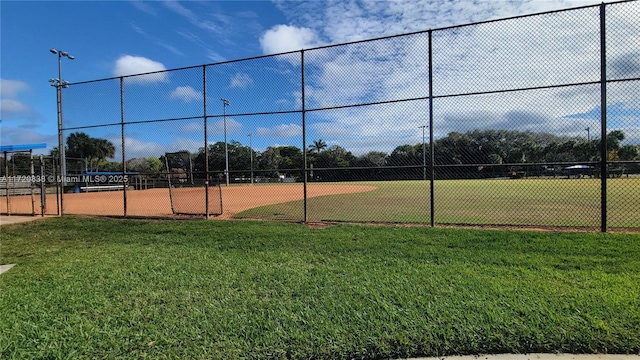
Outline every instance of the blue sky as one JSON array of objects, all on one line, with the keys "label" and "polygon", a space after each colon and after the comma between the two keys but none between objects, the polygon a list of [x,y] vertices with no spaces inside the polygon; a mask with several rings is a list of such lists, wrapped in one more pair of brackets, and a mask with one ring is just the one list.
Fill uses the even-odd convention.
[{"label": "blue sky", "polygon": [[[71,83],[123,75],[206,64],[467,23],[599,3],[591,0],[551,1],[406,0],[388,1],[345,0],[319,1],[0,1],[1,43],[0,67],[2,112],[0,141],[3,145],[47,142],[48,148],[57,145],[56,93],[47,80],[57,77],[57,57],[48,51],[53,48],[69,52],[76,60],[63,59],[63,78]],[[523,20],[521,29],[504,28],[498,23],[465,30],[441,32],[434,35],[435,90],[441,94],[578,81],[597,79],[597,52],[593,51],[597,11],[586,11],[577,18],[554,16],[548,29],[543,27],[547,18]],[[361,101],[424,96],[424,88],[411,82],[422,66],[415,63],[425,51],[423,35],[388,44],[384,49],[368,45],[343,51],[310,52],[308,61],[307,107],[340,105]],[[439,137],[450,131],[465,131],[484,126],[543,130],[565,135],[581,135],[587,125],[593,129],[593,112],[598,109],[597,87],[554,90],[553,97],[561,106],[549,100],[549,95],[509,94],[436,101]],[[425,103],[405,104],[309,113],[308,142],[320,138],[360,154],[372,150],[390,151],[397,145],[421,141],[420,125],[424,124]],[[221,72],[224,83],[210,92],[209,114],[221,113],[220,97],[228,97],[232,104],[226,109],[231,113],[299,109],[298,58],[290,56],[231,66]],[[131,85],[128,115],[143,120],[166,108],[176,116],[189,115],[198,102],[198,72],[175,73],[148,82],[153,85]],[[130,157],[153,155],[161,151],[197,150],[202,124],[193,120],[174,124],[138,125],[128,129],[126,143]],[[232,116],[227,117],[229,139],[248,144],[249,131],[254,145],[260,151],[268,146],[291,144],[301,146],[299,116],[284,115],[267,118]],[[626,129],[630,141],[640,142],[638,89],[623,84],[611,90],[611,102],[621,112],[611,114],[611,125]],[[107,106],[96,102],[95,89],[76,87],[65,94],[65,117],[67,126],[92,106],[103,106],[102,113],[119,112],[117,98],[106,97]],[[640,64],[632,54],[640,54],[637,45],[623,44],[611,51],[611,61],[628,76],[640,76]],[[640,22],[637,3],[612,12],[612,33],[622,32]],[[222,118],[212,118],[209,124],[211,142],[222,141]],[[118,139],[119,128],[86,130],[90,135]],[[517,44],[520,38],[532,45],[517,51],[501,45],[507,43]],[[572,65],[554,64],[559,53]],[[137,108],[132,104],[142,103],[145,89],[150,91],[146,104]],[[490,80],[476,81],[484,74],[492,74]],[[558,49],[554,54],[544,54],[547,48]],[[362,50],[368,51],[364,58],[355,56]],[[533,39],[531,28],[538,29]]]}]

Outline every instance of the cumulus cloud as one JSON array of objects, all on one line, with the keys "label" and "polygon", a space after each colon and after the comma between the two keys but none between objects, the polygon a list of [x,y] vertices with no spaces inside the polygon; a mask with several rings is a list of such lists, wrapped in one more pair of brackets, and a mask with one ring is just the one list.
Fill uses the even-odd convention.
[{"label": "cumulus cloud", "polygon": [[44,134],[36,129],[18,128],[2,126],[2,130],[0,132],[0,144],[23,144],[46,143],[48,148],[35,150],[36,155],[37,153],[46,154],[55,146],[57,146],[57,134]]},{"label": "cumulus cloud", "polygon": [[156,72],[156,73],[144,75],[129,77],[126,80],[130,82],[143,84],[168,81],[168,72],[160,72],[166,70],[165,66],[162,63],[154,61],[144,57],[128,55],[124,55],[116,61],[113,71],[114,76],[124,76],[142,74]]},{"label": "cumulus cloud", "polygon": [[234,76],[231,80],[230,86],[233,88],[245,88],[253,84],[253,80],[248,74],[242,73],[238,73],[234,75]]},{"label": "cumulus cloud", "polygon": [[8,114],[13,113],[26,112],[31,109],[19,101],[12,99],[0,99],[0,108],[2,112],[2,118],[6,118]]},{"label": "cumulus cloud", "polygon": [[[25,82],[14,80],[0,79],[0,96],[2,97],[0,100],[0,118],[7,120],[23,120],[32,121],[40,118],[40,115],[20,100],[18,98],[19,93],[23,92],[29,89],[29,87]],[[26,123],[22,126],[33,127],[37,125],[30,123]],[[6,130],[6,127],[2,129]]]},{"label": "cumulus cloud", "polygon": [[[226,126],[227,134],[236,134],[243,133],[243,125],[239,122],[228,116],[226,118]],[[208,134],[224,134],[224,125],[225,119],[219,119],[208,123]]]},{"label": "cumulus cloud", "polygon": [[315,32],[312,29],[304,27],[298,27],[290,25],[276,25],[264,33],[259,40],[263,53],[270,54],[301,50],[301,49],[314,47],[320,45],[319,39]]},{"label": "cumulus cloud", "polygon": [[33,119],[35,115],[29,106],[26,105],[17,99],[18,93],[28,90],[28,86],[25,82],[13,80],[3,79],[0,78],[0,95],[3,99],[0,99],[0,118],[10,120],[8,119],[23,118]]},{"label": "cumulus cloud", "polygon": [[202,93],[198,92],[190,86],[179,86],[170,93],[169,97],[172,99],[178,99],[183,101],[187,103],[194,101],[202,101]]},{"label": "cumulus cloud", "polygon": [[[138,139],[134,137],[125,137],[125,146],[127,159],[138,158],[146,158],[151,156],[158,157],[165,154],[167,152],[174,152],[186,150],[192,153],[197,152],[199,148],[203,147],[203,142],[201,140],[186,138],[176,138],[168,143],[162,143],[155,141],[146,141]],[[121,147],[116,146],[116,151],[113,159],[121,160],[122,156]],[[115,144],[120,144],[121,141],[119,137],[108,139]]]},{"label": "cumulus cloud", "polygon": [[5,97],[11,98],[15,98],[19,92],[25,91],[29,88],[27,84],[21,81],[2,79],[0,77],[0,96]]},{"label": "cumulus cloud", "polygon": [[257,135],[264,137],[287,137],[302,136],[302,127],[297,124],[282,124],[272,128],[260,127],[257,128]]},{"label": "cumulus cloud", "polygon": [[195,133],[202,132],[204,126],[202,122],[193,122],[185,124],[179,130],[180,133]]}]

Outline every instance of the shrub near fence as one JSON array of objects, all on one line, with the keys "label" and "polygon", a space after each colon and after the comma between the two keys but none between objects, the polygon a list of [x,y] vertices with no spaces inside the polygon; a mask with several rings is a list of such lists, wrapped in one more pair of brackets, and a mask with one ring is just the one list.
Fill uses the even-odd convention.
[{"label": "shrub near fence", "polygon": [[[426,180],[417,190],[416,198],[401,205],[419,216],[409,216],[407,222],[552,226],[582,226],[606,230],[611,227],[640,228],[640,202],[625,194],[638,194],[640,128],[639,123],[640,68],[633,36],[640,32],[640,2],[624,1],[451,27],[330,46],[152,73],[75,83],[65,89],[65,134],[83,131],[96,138],[112,138],[123,174],[132,158],[162,157],[164,153],[191,151],[193,171],[203,174],[204,184],[254,183],[259,179],[293,179],[302,185],[295,212],[276,210],[267,216],[308,222],[324,211],[310,195],[313,189],[331,186],[328,182]],[[507,203],[525,209],[533,204],[553,214],[554,199],[563,199],[563,219],[510,218],[500,210],[500,201],[488,208],[480,193],[475,199],[455,199],[462,203],[442,203],[450,194],[437,194],[438,189],[465,192],[437,182],[468,179],[472,188],[479,179],[513,181],[500,183],[500,191],[510,196]],[[119,215],[127,216],[127,189],[114,207]],[[223,198],[223,202],[234,200],[255,206],[249,191],[235,199]],[[565,186],[549,179],[573,180],[590,179],[588,187],[578,182]],[[349,195],[331,196],[336,208],[345,206]],[[374,212],[360,218],[384,222],[389,219]],[[353,206],[350,213],[369,211]],[[391,186],[404,193],[401,183]],[[486,185],[487,195],[496,189]],[[380,196],[378,204],[389,200]]]}]

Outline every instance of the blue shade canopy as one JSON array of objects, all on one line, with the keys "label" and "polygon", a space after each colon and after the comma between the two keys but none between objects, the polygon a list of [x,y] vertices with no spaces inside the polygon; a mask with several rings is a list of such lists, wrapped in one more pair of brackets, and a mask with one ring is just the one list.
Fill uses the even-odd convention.
[{"label": "blue shade canopy", "polygon": [[46,148],[46,143],[37,143],[33,144],[29,144],[9,145],[1,145],[0,148],[0,152],[6,152],[25,151],[35,149],[41,149]]}]

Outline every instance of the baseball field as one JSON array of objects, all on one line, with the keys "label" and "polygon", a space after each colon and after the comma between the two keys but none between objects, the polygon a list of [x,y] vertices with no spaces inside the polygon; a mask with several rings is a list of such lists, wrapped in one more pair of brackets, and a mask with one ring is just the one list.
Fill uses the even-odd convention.
[{"label": "baseball field", "polygon": [[[571,227],[598,228],[601,220],[602,200],[600,194],[600,179],[484,179],[480,180],[443,180],[434,182],[434,220],[439,224]],[[307,190],[307,221],[409,223],[425,224],[430,222],[431,210],[429,181],[386,181],[381,182],[333,183],[309,183]],[[213,219],[246,218],[299,221],[304,219],[304,191],[302,183],[292,184],[267,184],[222,186],[222,211],[220,215],[220,194],[217,187],[211,187],[209,209]],[[640,228],[640,178],[608,179],[607,206],[608,226],[615,228]],[[122,190],[73,194],[64,194],[64,209],[66,214],[110,216],[124,216],[124,203]],[[169,217],[173,215],[168,189],[127,190],[126,216]],[[174,210],[179,209],[183,212],[204,213],[205,201],[204,188],[179,188],[173,190]],[[11,212],[31,212],[31,196],[11,197]],[[50,195],[47,200],[49,213],[55,205],[55,195]],[[0,201],[0,211],[6,212],[6,201]],[[35,196],[35,208],[39,209],[39,196]]]}]

